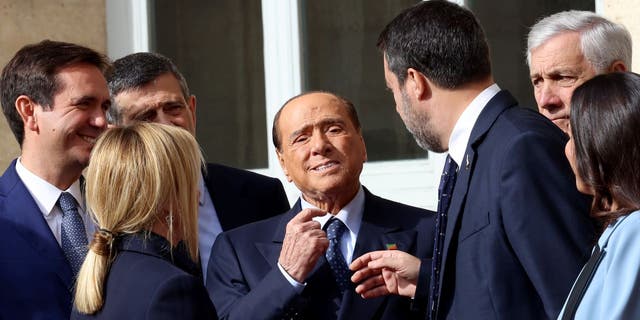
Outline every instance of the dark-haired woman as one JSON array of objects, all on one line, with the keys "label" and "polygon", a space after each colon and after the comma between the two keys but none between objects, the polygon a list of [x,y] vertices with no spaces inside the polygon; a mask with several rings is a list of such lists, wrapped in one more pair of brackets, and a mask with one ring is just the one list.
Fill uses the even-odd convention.
[{"label": "dark-haired woman", "polygon": [[575,90],[572,98],[570,122],[570,139],[564,151],[575,174],[577,188],[582,192],[593,196],[591,215],[602,223],[604,227],[590,258],[575,283],[558,319],[640,319],[640,210],[640,132],[640,75],[631,72],[600,75],[586,82]]}]

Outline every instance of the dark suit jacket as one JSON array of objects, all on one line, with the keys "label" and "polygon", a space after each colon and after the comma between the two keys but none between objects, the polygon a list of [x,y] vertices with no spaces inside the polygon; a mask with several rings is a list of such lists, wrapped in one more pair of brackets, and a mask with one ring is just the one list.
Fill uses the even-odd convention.
[{"label": "dark suit jacket", "polygon": [[[306,319],[334,319],[338,311],[338,319],[407,319],[417,316],[409,311],[409,299],[393,296],[366,300],[357,295],[354,290],[347,291],[342,297],[337,296],[336,286],[326,260],[322,257],[309,277],[301,294],[297,294],[293,287],[280,272],[277,264],[287,224],[301,209],[299,200],[290,211],[282,215],[225,232],[218,236],[213,248],[207,278],[207,288],[220,317],[224,319],[276,319],[302,316]],[[421,257],[431,257],[433,246],[434,213],[379,198],[365,190],[365,202],[362,222],[354,250],[354,258],[374,250],[386,249],[385,245],[395,243],[399,249]]]},{"label": "dark suit jacket", "polygon": [[262,220],[285,212],[291,208],[280,180],[248,171],[211,163],[209,162],[204,180],[209,192],[223,230],[229,230],[248,223]]},{"label": "dark suit jacket", "polygon": [[104,294],[104,304],[100,311],[90,316],[81,314],[74,310],[71,319],[216,319],[215,310],[200,279],[191,273],[197,269],[197,265],[189,260],[185,250],[173,250],[173,259],[170,254],[169,245],[167,240],[151,232],[147,237],[142,233],[128,235],[118,240],[115,245],[117,253],[106,278]]},{"label": "dark suit jacket", "polygon": [[62,250],[57,242],[36,203],[17,174],[14,160],[0,179],[0,319],[68,319],[71,309],[71,292],[73,285],[72,272]]},{"label": "dark suit jacket", "polygon": [[564,154],[566,136],[552,123],[535,111],[518,107],[514,98],[506,91],[501,91],[487,105],[480,115],[472,131],[464,160],[460,167],[449,210],[443,255],[444,266],[441,273],[441,296],[438,319],[556,319],[575,279],[588,257],[594,240],[594,230],[589,219],[589,198],[577,193],[574,176]]}]

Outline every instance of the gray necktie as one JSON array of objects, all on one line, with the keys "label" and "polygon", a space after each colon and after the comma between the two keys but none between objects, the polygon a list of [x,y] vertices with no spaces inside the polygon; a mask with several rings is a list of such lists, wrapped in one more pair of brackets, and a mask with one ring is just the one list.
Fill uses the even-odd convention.
[{"label": "gray necktie", "polygon": [[88,242],[84,224],[78,212],[76,202],[73,196],[67,192],[63,192],[58,200],[58,204],[63,213],[61,232],[61,243],[63,251],[71,267],[72,271],[75,277],[83,262],[88,250]]}]

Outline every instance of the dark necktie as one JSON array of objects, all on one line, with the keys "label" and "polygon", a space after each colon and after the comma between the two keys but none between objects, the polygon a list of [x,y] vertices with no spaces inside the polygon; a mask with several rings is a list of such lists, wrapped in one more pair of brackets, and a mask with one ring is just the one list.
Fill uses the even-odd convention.
[{"label": "dark necktie", "polygon": [[577,308],[580,303],[588,285],[593,276],[598,265],[603,255],[597,243],[590,258],[585,265],[568,297],[567,302],[563,315],[562,320],[574,319]]},{"label": "dark necktie", "polygon": [[429,299],[430,303],[429,314],[429,319],[435,319],[437,309],[439,300],[439,278],[442,265],[442,253],[444,245],[445,233],[447,222],[448,210],[451,199],[451,195],[454,187],[457,174],[457,166],[450,156],[447,156],[438,191],[439,195],[436,223],[434,247],[432,263],[432,270],[430,282],[430,286]]},{"label": "dark necktie", "polygon": [[351,273],[340,250],[340,241],[343,234],[347,229],[343,222],[336,218],[331,218],[327,224],[326,232],[329,240],[330,241],[329,246],[326,252],[326,258],[332,271],[339,289],[342,292],[349,289]]},{"label": "dark necktie", "polygon": [[87,237],[83,221],[78,212],[75,200],[71,194],[67,192],[63,192],[58,200],[58,204],[63,213],[61,232],[61,245],[64,253],[71,267],[74,277],[79,270],[83,262],[88,250],[88,244]]}]

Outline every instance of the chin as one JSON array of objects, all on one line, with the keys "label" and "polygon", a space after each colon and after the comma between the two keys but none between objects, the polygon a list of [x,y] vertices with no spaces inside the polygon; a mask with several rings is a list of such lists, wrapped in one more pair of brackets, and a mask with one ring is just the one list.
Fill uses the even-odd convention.
[{"label": "chin", "polygon": [[577,190],[581,193],[592,196],[594,195],[593,189],[589,186],[588,186],[581,182],[577,181],[576,184]]}]

